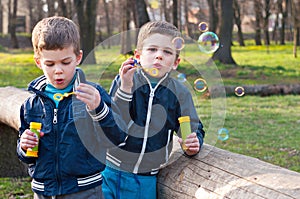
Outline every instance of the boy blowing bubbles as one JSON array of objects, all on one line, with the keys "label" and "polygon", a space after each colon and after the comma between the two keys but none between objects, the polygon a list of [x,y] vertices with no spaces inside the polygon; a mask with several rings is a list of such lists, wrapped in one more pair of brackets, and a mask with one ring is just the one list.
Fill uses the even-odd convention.
[{"label": "boy blowing bubbles", "polygon": [[[28,90],[34,94],[23,103],[20,113],[21,125],[19,130],[20,138],[18,139],[17,152],[19,159],[29,165],[29,174],[33,179],[31,185],[34,192],[34,198],[43,199],[56,197],[55,198],[73,199],[80,198],[97,199],[103,197],[101,188],[102,180],[102,176],[101,172],[105,167],[104,163],[107,147],[120,144],[125,138],[125,133],[118,127],[121,123],[116,124],[115,120],[115,116],[111,109],[111,102],[110,97],[103,88],[96,84],[89,82],[77,84],[78,80],[77,73],[79,69],[75,67],[81,63],[83,53],[80,49],[80,38],[77,26],[74,22],[66,18],[56,16],[43,19],[37,23],[32,33],[32,41],[34,49],[34,59],[37,66],[43,71],[44,75],[32,81],[29,85]],[[38,157],[27,157],[25,152],[38,144],[38,140],[29,129],[30,122],[38,122],[42,123],[42,128],[41,137],[39,141],[39,148]],[[80,131],[86,137],[91,137],[95,136],[98,154],[97,159],[87,150],[80,136]],[[55,99],[55,94],[60,94],[69,93],[74,90],[76,97],[66,96],[59,100]],[[79,127],[83,132],[78,129]]]},{"label": "boy blowing bubbles", "polygon": [[[112,84],[110,92],[116,102],[121,110],[122,116],[127,124],[128,128],[128,136],[124,145],[117,149],[109,149],[107,156],[107,166],[103,174],[104,178],[103,191],[107,199],[114,198],[137,198],[152,199],[156,198],[156,176],[161,166],[167,163],[172,148],[173,132],[179,133],[179,125],[178,118],[182,116],[190,116],[191,120],[191,131],[184,143],[187,148],[184,151],[186,155],[192,156],[198,153],[202,145],[205,132],[196,112],[191,95],[187,88],[177,80],[170,77],[170,73],[175,70],[180,62],[179,51],[175,46],[173,39],[181,35],[175,26],[165,21],[157,21],[147,23],[141,28],[138,36],[137,47],[134,56],[137,61],[131,58],[122,63],[119,73]],[[139,63],[141,67],[137,68],[133,66],[135,62]],[[180,137],[179,142],[183,145],[183,141]]]}]

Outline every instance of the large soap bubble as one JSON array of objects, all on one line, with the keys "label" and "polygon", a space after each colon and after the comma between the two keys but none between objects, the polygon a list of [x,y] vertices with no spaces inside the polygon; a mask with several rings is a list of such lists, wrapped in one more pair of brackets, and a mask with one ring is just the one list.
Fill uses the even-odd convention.
[{"label": "large soap bubble", "polygon": [[217,35],[214,33],[209,31],[201,34],[198,39],[198,46],[202,53],[203,52],[208,54],[210,53],[214,53],[219,47],[219,39]]}]

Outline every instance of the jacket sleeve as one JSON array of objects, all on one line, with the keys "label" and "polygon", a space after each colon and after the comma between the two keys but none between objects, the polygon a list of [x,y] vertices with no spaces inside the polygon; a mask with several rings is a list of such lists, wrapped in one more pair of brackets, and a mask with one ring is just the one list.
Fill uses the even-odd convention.
[{"label": "jacket sleeve", "polygon": [[187,90],[188,91],[183,95],[180,96],[184,96],[180,98],[181,116],[186,116],[186,115],[190,116],[191,130],[196,133],[199,141],[200,146],[200,150],[203,144],[205,135],[205,131],[203,129],[203,125],[199,118],[195,107],[194,104],[191,93]]},{"label": "jacket sleeve", "polygon": [[24,109],[25,111],[24,105],[26,102],[21,106],[20,111],[20,120],[21,126],[19,128],[19,136],[17,141],[17,145],[16,149],[18,158],[23,162],[27,164],[35,163],[36,159],[37,158],[30,157],[26,157],[25,152],[20,146],[20,138],[23,133],[26,129],[29,129],[29,124],[25,121],[24,116]]},{"label": "jacket sleeve", "polygon": [[130,111],[130,104],[132,101],[133,95],[134,94],[125,92],[120,89],[120,77],[118,74],[115,79],[113,81],[110,89],[109,94],[112,98],[116,105],[120,110],[120,115],[127,125],[131,120]]},{"label": "jacket sleeve", "polygon": [[117,146],[123,143],[127,135],[127,127],[124,121],[120,115],[120,111],[119,109],[108,94],[103,88],[98,85],[97,88],[99,92],[101,97],[101,101],[99,106],[94,110],[92,111],[88,111],[92,119],[98,123],[100,128],[100,133],[104,133],[107,142],[104,142],[108,147]]}]

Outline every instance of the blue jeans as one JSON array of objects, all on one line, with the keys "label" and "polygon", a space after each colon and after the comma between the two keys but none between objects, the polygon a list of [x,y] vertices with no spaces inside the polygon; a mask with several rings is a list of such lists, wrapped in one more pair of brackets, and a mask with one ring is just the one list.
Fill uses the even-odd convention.
[{"label": "blue jeans", "polygon": [[102,172],[103,180],[102,189],[105,199],[156,199],[156,186],[157,176],[145,176],[117,170],[106,166],[106,169]]}]

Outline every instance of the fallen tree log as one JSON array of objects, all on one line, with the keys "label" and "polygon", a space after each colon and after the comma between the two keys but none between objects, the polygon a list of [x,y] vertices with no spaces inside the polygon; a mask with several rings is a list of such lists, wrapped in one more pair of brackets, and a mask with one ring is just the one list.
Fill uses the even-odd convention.
[{"label": "fallen tree log", "polygon": [[[299,95],[300,93],[300,84],[268,84],[264,85],[252,85],[238,86],[244,89],[244,94],[242,95],[255,95],[264,97],[274,95]],[[223,91],[225,88],[225,92],[227,96],[231,96],[236,95],[236,91],[234,90],[238,87],[236,86],[221,86],[223,87],[217,86],[212,86],[209,90],[210,93],[214,94],[210,96],[213,97],[223,97]]]},{"label": "fallen tree log", "polygon": [[182,151],[178,145],[173,148],[171,163],[160,171],[158,178],[158,195],[160,199],[165,198],[172,198],[189,199],[193,198],[202,199],[221,199],[225,198],[238,199],[272,199],[276,198],[281,199],[300,199],[300,173],[294,172],[284,168],[267,163],[255,158],[233,153],[205,144],[199,154],[193,158],[189,158],[183,155]]},{"label": "fallen tree log", "polygon": [[21,104],[23,103],[26,98],[30,96],[30,93],[24,90],[13,87],[2,87],[4,88],[0,88],[0,102],[1,100],[0,107],[1,112],[0,117],[0,122],[1,122],[17,130],[19,130],[18,129],[20,125],[19,117]]},{"label": "fallen tree log", "polygon": [[30,93],[23,90],[12,87],[5,87],[0,89],[0,102],[1,100],[0,107],[1,112],[0,115],[0,142],[1,146],[0,157],[1,161],[0,164],[0,177],[13,177],[28,176],[27,171],[27,166],[18,160],[16,153],[16,144],[18,136],[18,129],[20,125],[19,117],[20,107],[23,102],[30,94]]},{"label": "fallen tree log", "polygon": [[[300,173],[292,171],[267,163],[255,158],[233,153],[205,144],[200,153],[192,158],[185,157],[178,145],[176,140],[174,140],[174,147],[169,164],[160,171],[158,178],[158,198],[178,198],[182,199],[187,198],[210,199],[208,198],[217,199],[221,198],[244,199],[244,198],[251,199],[271,199],[275,198],[286,199],[293,199],[300,198]],[[1,122],[17,130],[19,126],[19,110],[21,103],[31,94],[23,90],[10,87],[0,88],[1,111],[0,116],[0,122]],[[15,151],[15,144],[13,148]]]}]

